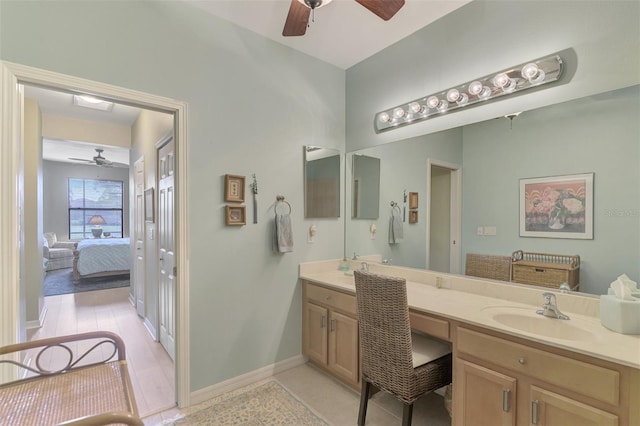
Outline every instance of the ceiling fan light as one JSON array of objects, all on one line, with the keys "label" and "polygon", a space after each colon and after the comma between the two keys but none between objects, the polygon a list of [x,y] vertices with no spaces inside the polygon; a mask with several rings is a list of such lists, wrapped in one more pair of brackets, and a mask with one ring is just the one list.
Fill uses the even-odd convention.
[{"label": "ceiling fan light", "polygon": [[299,2],[310,8],[314,10],[331,3],[332,0],[298,0],[298,3]]}]

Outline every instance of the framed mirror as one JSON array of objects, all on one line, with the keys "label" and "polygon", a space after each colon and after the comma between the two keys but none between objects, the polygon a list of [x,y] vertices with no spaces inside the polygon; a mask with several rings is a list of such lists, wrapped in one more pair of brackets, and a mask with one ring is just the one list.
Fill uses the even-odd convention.
[{"label": "framed mirror", "polygon": [[377,219],[379,215],[380,193],[380,159],[375,157],[353,154],[352,197],[352,218],[359,219]]},{"label": "framed mirror", "polygon": [[305,209],[305,218],[336,218],[340,217],[340,151],[336,149],[332,149],[315,146],[303,146],[304,160],[304,187]]}]

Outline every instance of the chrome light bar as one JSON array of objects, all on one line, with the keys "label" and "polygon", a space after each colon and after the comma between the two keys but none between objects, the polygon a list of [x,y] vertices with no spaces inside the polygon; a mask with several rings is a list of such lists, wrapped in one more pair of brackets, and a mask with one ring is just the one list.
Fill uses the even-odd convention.
[{"label": "chrome light bar", "polygon": [[539,59],[527,62],[448,89],[443,91],[414,100],[377,113],[374,120],[374,126],[376,133],[378,133],[458,111],[467,107],[556,81],[561,77],[563,69],[563,62],[561,57],[557,55],[553,55]]}]

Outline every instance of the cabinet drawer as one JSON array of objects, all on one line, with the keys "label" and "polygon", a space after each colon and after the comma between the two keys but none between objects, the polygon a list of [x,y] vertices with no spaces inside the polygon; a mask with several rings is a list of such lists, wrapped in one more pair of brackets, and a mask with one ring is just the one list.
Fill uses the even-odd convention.
[{"label": "cabinet drawer", "polygon": [[457,332],[457,349],[459,353],[465,353],[494,364],[581,394],[614,405],[618,405],[619,399],[620,377],[617,371],[612,370],[526,346],[503,339],[458,327]]},{"label": "cabinet drawer", "polygon": [[561,283],[566,282],[570,285],[573,290],[578,284],[578,269],[570,269],[556,268],[549,266],[521,265],[513,264],[512,281],[520,283],[539,285],[552,288],[558,288]]},{"label": "cabinet drawer", "polygon": [[427,315],[415,312],[410,312],[410,320],[411,328],[445,340],[450,341],[449,325],[448,321],[427,316]]},{"label": "cabinet drawer", "polygon": [[307,283],[306,284],[306,295],[307,299],[316,301],[324,305],[353,315],[357,315],[357,310],[356,299],[354,295],[350,295]]}]

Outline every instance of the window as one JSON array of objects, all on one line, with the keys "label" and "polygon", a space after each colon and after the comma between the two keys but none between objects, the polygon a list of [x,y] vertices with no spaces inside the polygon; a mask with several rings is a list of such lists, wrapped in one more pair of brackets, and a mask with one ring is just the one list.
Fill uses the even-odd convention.
[{"label": "window", "polygon": [[69,239],[93,238],[92,229],[93,225],[87,224],[92,216],[99,215],[103,217],[106,223],[101,226],[104,232],[110,233],[110,237],[123,238],[123,181],[68,178],[69,232]]}]

